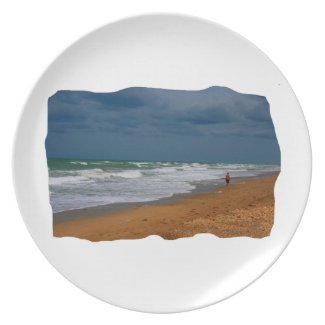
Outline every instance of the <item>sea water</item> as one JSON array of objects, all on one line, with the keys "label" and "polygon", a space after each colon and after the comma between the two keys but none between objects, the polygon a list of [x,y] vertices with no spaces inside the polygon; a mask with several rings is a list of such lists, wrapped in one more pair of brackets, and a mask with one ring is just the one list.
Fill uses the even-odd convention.
[{"label": "sea water", "polygon": [[62,159],[48,159],[50,202],[54,212],[89,207],[114,203],[153,201],[180,193],[187,193],[192,191],[201,183],[213,182],[217,184],[223,181],[226,171],[233,177],[248,177],[261,175],[266,173],[279,171],[280,167],[275,165],[205,163],[163,162],[129,161],[91,160]]}]

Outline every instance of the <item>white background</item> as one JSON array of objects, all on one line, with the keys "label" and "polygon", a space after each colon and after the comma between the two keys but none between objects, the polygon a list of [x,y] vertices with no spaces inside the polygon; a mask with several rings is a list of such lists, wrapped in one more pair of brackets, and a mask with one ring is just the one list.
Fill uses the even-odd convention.
[{"label": "white background", "polygon": [[[45,322],[49,324],[128,323],[139,324],[164,323],[168,321],[172,324],[194,324],[198,322],[230,324],[240,323],[261,324],[272,324],[279,322],[323,324],[325,319],[323,312],[325,282],[323,278],[325,271],[324,262],[325,228],[324,213],[320,209],[322,200],[325,159],[323,145],[324,131],[324,90],[325,59],[324,36],[325,22],[323,17],[325,10],[321,7],[322,1],[217,1],[122,1],[31,1],[11,1],[0,5],[1,43],[0,58],[1,118],[1,195],[2,213],[0,229],[1,250],[0,287],[1,310],[0,321],[5,324],[27,323],[40,324]],[[305,113],[311,136],[314,160],[313,182],[309,202],[301,224],[293,240],[283,255],[269,271],[253,285],[237,295],[217,305],[188,313],[168,315],[156,315],[137,313],[110,306],[93,298],[76,288],[55,271],[38,250],[28,234],[19,213],[13,192],[11,176],[11,150],[15,126],[24,103],[32,87],[45,68],[68,46],[86,33],[113,20],[132,15],[152,12],[175,12],[191,14],[216,21],[236,31],[254,43],[267,54],[284,73],[296,93]]]}]

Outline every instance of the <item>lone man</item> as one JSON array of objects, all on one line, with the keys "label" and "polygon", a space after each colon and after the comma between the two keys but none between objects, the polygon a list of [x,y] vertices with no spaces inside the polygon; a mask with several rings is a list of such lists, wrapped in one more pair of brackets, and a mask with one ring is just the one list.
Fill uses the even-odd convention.
[{"label": "lone man", "polygon": [[226,185],[227,186],[228,186],[230,182],[230,175],[228,171],[225,177]]}]

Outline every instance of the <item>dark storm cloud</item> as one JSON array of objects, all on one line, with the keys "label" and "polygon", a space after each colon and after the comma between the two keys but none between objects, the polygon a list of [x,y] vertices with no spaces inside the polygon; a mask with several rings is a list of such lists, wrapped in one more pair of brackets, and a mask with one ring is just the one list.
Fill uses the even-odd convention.
[{"label": "dark storm cloud", "polygon": [[[270,113],[269,104],[265,97],[238,93],[228,88],[220,87],[212,87],[199,91],[169,90],[137,87],[133,87],[112,93],[95,93],[84,91],[59,91],[48,99],[48,135],[46,143],[48,156],[71,157],[77,155],[84,158],[138,159],[163,160],[154,148],[159,147],[168,153],[165,160],[182,160],[182,156],[201,161],[202,156],[209,160],[227,160],[227,154],[219,152],[226,148],[233,149],[239,142],[249,149],[246,153],[239,149],[238,161],[279,161],[279,150]],[[189,142],[200,144],[200,148],[190,147],[184,151]],[[137,149],[134,157],[127,157],[127,152],[132,152]],[[174,150],[173,142],[178,144]],[[135,147],[130,148],[132,142]]]}]

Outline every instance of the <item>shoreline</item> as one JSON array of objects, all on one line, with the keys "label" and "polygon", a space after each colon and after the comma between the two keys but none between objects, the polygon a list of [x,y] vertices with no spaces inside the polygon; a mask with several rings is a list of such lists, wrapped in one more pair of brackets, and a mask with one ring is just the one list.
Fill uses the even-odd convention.
[{"label": "shoreline", "polygon": [[[193,195],[210,192],[225,185],[224,179],[217,179],[208,181],[192,183],[196,185],[192,191],[184,193],[176,193],[171,196],[162,198],[156,200],[148,201],[126,202],[120,202],[87,207],[56,212],[53,213],[53,224],[81,219],[83,218],[96,217],[106,214],[110,214],[137,207],[150,206],[150,205],[167,204],[173,203],[184,198],[190,197]],[[231,184],[234,185],[241,181],[248,181],[253,179],[257,179],[269,176],[279,175],[279,172],[268,172],[257,176],[239,177],[232,177]]]},{"label": "shoreline", "polygon": [[269,235],[273,226],[274,212],[274,185],[279,173],[271,173],[252,177],[244,177],[232,178],[231,184],[227,187],[222,180],[216,180],[214,184],[201,187],[189,193],[177,194],[171,197],[149,202],[142,202],[114,204],[61,212],[52,215],[56,220],[53,224],[53,235],[57,237],[75,237],[95,241],[144,238],[150,235],[158,235],[166,239],[174,239],[193,236],[198,233],[212,233],[219,237],[233,237],[246,236],[256,238],[262,238]]}]

